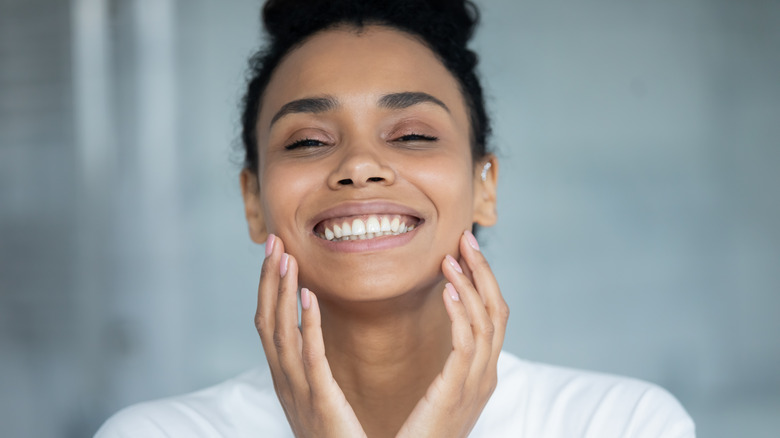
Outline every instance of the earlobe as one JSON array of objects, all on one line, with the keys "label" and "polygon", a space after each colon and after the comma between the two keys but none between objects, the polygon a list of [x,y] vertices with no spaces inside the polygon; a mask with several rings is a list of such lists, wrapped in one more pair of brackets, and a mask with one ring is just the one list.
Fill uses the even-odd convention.
[{"label": "earlobe", "polygon": [[497,213],[496,209],[497,199],[498,161],[495,155],[489,154],[482,160],[480,160],[474,170],[474,203],[473,207],[474,215],[473,222],[481,226],[491,226],[495,224],[497,220]]},{"label": "earlobe", "polygon": [[257,174],[247,169],[243,169],[240,175],[240,183],[245,210],[245,215],[250,236],[253,242],[260,244],[264,243],[268,236],[261,203],[259,183]]}]

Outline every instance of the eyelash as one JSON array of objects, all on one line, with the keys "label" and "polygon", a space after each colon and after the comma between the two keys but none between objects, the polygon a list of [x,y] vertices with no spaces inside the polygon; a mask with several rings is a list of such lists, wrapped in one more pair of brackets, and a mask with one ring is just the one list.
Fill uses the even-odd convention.
[{"label": "eyelash", "polygon": [[303,148],[316,147],[320,146],[324,143],[319,140],[308,138],[303,138],[305,139],[298,140],[284,147],[287,150],[291,150],[299,148]]},{"label": "eyelash", "polygon": [[[292,150],[302,148],[318,147],[324,144],[322,141],[310,138],[304,138],[285,146],[285,150]],[[437,141],[438,137],[412,133],[398,137],[395,141],[405,142],[424,141]]]},{"label": "eyelash", "polygon": [[437,141],[438,139],[437,137],[420,134],[414,134],[414,133],[399,137],[396,141],[410,142],[413,141]]}]

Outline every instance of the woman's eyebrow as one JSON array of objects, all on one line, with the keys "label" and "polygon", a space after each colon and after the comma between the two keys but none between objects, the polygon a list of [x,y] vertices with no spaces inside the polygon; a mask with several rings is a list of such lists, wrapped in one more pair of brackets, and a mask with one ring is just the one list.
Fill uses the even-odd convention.
[{"label": "woman's eyebrow", "polygon": [[305,98],[294,100],[283,105],[271,120],[270,125],[272,125],[281,118],[287,115],[295,113],[320,113],[336,109],[339,105],[338,101],[333,96],[325,96],[319,97]]},{"label": "woman's eyebrow", "polygon": [[380,98],[377,106],[388,109],[403,109],[415,105],[423,103],[432,103],[441,107],[448,112],[450,112],[449,108],[440,100],[430,94],[422,92],[401,92],[384,95]]},{"label": "woman's eyebrow", "polygon": [[[320,113],[336,109],[340,106],[338,100],[331,96],[304,98],[291,101],[283,105],[277,113],[272,118],[270,123],[271,127],[278,120],[287,115],[297,113]],[[415,105],[423,103],[432,103],[439,106],[449,112],[449,108],[439,99],[427,93],[421,92],[401,92],[384,95],[378,101],[378,107],[389,109],[403,109]]]}]

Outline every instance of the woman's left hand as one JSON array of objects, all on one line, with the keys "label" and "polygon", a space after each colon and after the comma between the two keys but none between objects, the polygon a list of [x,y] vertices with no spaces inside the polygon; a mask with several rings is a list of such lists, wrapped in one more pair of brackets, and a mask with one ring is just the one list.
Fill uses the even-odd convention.
[{"label": "woman's left hand", "polygon": [[442,271],[449,281],[443,293],[443,299],[452,324],[452,340],[453,348],[441,372],[429,387],[425,395],[418,403],[398,433],[397,437],[466,437],[475,424],[497,384],[497,362],[502,346],[509,313],[508,307],[501,294],[496,280],[474,237],[468,230],[461,237],[459,245],[464,267],[449,255],[442,263]]}]

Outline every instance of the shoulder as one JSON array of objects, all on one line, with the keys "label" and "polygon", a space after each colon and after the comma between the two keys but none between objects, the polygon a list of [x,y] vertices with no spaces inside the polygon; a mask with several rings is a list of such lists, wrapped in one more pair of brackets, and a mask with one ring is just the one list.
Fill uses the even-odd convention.
[{"label": "shoulder", "polygon": [[694,437],[694,426],[690,417],[674,396],[661,387],[640,380],[607,374],[585,371],[525,361],[503,351],[498,366],[498,385],[483,414],[487,424],[498,427],[485,436],[503,436],[500,431],[520,428],[525,434],[512,433],[512,436],[532,436],[631,437],[650,437],[687,438]]},{"label": "shoulder", "polygon": [[95,434],[96,438],[157,437],[185,436],[194,438],[207,437],[232,437],[255,436],[259,430],[271,436],[291,436],[284,414],[278,402],[267,370],[258,368],[214,386],[189,394],[136,404],[121,410],[108,419]]}]

